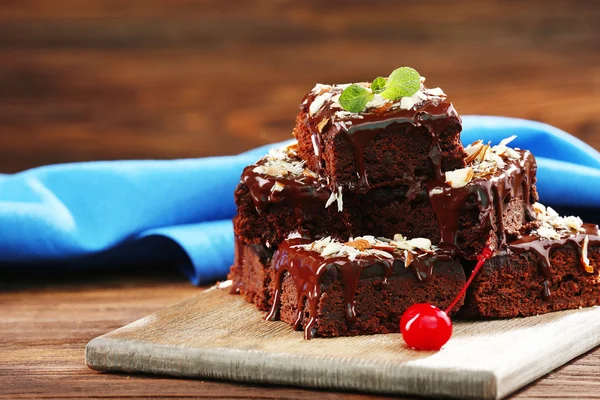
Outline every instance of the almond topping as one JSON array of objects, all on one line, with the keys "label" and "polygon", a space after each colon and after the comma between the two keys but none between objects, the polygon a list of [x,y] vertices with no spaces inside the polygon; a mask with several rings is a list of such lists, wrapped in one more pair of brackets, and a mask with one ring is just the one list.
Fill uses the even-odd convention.
[{"label": "almond topping", "polygon": [[274,185],[272,187],[271,192],[280,192],[285,188],[285,184],[282,183],[278,181],[276,181]]},{"label": "almond topping", "polygon": [[409,250],[404,250],[405,266],[407,269],[413,261],[413,257],[412,252],[408,251]]},{"label": "almond topping", "polygon": [[474,173],[473,169],[469,167],[464,167],[466,168],[458,169],[453,171],[449,171],[445,173],[446,182],[453,188],[460,188],[465,186],[474,178]]},{"label": "almond topping", "polygon": [[344,243],[344,245],[352,247],[360,251],[364,251],[371,248],[370,244],[367,240],[363,239],[358,239]]},{"label": "almond topping", "polygon": [[588,251],[589,237],[586,235],[583,241],[581,248],[581,261],[586,272],[588,273],[592,273],[594,272],[594,268],[590,265],[590,261],[588,257]]},{"label": "almond topping", "polygon": [[317,129],[320,134],[328,123],[329,123],[330,119],[331,118],[326,118],[322,120],[321,121],[317,126]]},{"label": "almond topping", "polygon": [[424,250],[430,250],[432,244],[430,240],[425,238],[414,238],[410,240],[409,239],[408,243],[410,246]]},{"label": "almond topping", "polygon": [[391,245],[385,244],[376,244],[371,246],[373,247],[371,248],[388,252],[392,252],[395,251],[396,247]]},{"label": "almond topping", "polygon": [[316,178],[319,176],[316,173],[306,168],[303,170],[303,174],[308,177]]}]

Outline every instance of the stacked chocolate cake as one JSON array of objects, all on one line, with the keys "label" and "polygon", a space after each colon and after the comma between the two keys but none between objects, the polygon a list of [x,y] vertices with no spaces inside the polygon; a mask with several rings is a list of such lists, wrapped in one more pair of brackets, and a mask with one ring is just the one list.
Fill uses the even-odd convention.
[{"label": "stacked chocolate cake", "polygon": [[[441,88],[427,89],[422,78],[419,89],[412,95],[390,100],[374,91],[361,112],[344,110],[339,100],[348,85],[318,85],[303,99],[294,132],[297,141],[287,147],[271,150],[268,155],[245,169],[235,193],[238,214],[234,220],[236,255],[230,274],[234,290],[266,313],[268,320],[279,319],[305,331],[305,338],[398,332],[401,314],[412,304],[426,302],[445,309],[460,291],[472,269],[478,254],[485,248],[492,248],[495,257],[487,261],[455,311],[457,317],[480,318],[513,317],[600,304],[600,236],[596,225],[583,224],[579,217],[562,217],[537,202],[535,158],[530,152],[510,147],[513,136],[494,146],[479,141],[463,148],[460,140],[461,120]],[[369,83],[356,84],[367,90],[373,89]]]}]

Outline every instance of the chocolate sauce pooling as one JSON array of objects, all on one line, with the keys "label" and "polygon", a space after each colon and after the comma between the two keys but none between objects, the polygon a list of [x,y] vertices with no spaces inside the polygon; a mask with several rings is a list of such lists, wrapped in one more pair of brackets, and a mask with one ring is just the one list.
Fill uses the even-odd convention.
[{"label": "chocolate sauce pooling", "polygon": [[[531,193],[537,170],[536,162],[534,157],[529,151],[517,150],[521,157],[517,159],[506,159],[504,168],[500,168],[493,174],[475,178],[465,186],[460,188],[453,188],[442,179],[437,179],[427,182],[427,186],[431,203],[437,216],[441,239],[440,244],[450,245],[458,247],[457,236],[460,229],[460,216],[466,209],[466,203],[473,198],[478,206],[482,227],[486,227],[491,231],[495,223],[500,236],[499,248],[505,248],[507,239],[503,219],[506,205],[513,199],[521,197],[525,206],[526,215],[525,220],[531,221],[535,219],[532,207]],[[488,233],[482,231],[482,235]]]},{"label": "chocolate sauce pooling", "polygon": [[[356,171],[359,179],[358,184],[350,189],[358,193],[365,193],[371,188],[366,171],[364,157],[365,150],[376,136],[382,134],[405,134],[408,129],[415,127],[424,127],[431,137],[430,147],[428,156],[436,178],[442,179],[442,151],[440,147],[440,135],[452,120],[460,124],[460,118],[451,103],[444,98],[436,97],[430,97],[408,110],[397,108],[391,108],[391,102],[379,108],[345,117],[341,119],[334,114],[339,111],[345,111],[340,108],[332,108],[329,100],[313,116],[307,113],[305,123],[312,134],[312,138],[315,154],[319,159],[321,167],[324,163],[323,157],[324,131],[330,137],[334,137],[341,132],[353,150],[354,154]],[[414,176],[398,177],[398,183],[410,183],[416,180],[423,180],[428,177]],[[309,106],[318,96],[320,92],[311,92],[304,99],[302,105]],[[330,89],[333,94],[340,94],[343,90],[337,86]],[[324,121],[329,121],[324,128],[319,126]]]},{"label": "chocolate sauce pooling", "polygon": [[582,243],[587,235],[590,242],[588,246],[596,246],[600,245],[600,235],[597,224],[583,224],[584,232],[563,237],[559,239],[547,239],[534,234],[523,235],[516,240],[509,243],[508,246],[509,251],[518,254],[529,253],[534,255],[537,261],[544,278],[543,287],[544,285],[544,297],[549,298],[551,293],[549,288],[552,268],[550,260],[552,251],[556,249],[563,248],[568,244],[572,245],[577,253],[581,263],[582,268],[584,268],[582,257]]},{"label": "chocolate sauce pooling", "polygon": [[[298,294],[296,316],[294,327],[297,331],[302,327],[305,307],[305,303],[308,307],[309,315],[308,322],[303,326],[305,339],[312,339],[315,334],[315,327],[318,321],[318,307],[321,294],[321,279],[328,267],[337,268],[342,282],[346,319],[350,322],[354,322],[357,318],[354,299],[357,287],[363,271],[369,267],[376,265],[383,267],[383,279],[385,285],[394,272],[394,266],[400,264],[404,270],[404,256],[395,251],[393,259],[369,254],[362,255],[353,260],[345,256],[323,257],[318,252],[293,246],[310,243],[307,239],[298,238],[288,240],[281,244],[273,256],[272,263],[275,274],[275,289],[273,303],[270,313],[266,316],[266,320],[278,320],[281,303],[282,287],[283,279],[286,273],[290,273]],[[419,281],[426,281],[432,275],[434,266],[437,261],[452,260],[452,254],[444,250],[439,250],[434,253],[428,253],[419,250],[409,267]]]}]

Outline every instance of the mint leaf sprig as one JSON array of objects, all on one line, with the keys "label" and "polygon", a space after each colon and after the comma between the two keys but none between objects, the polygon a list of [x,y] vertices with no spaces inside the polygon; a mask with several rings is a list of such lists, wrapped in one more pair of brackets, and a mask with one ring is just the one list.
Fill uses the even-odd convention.
[{"label": "mint leaf sprig", "polygon": [[359,113],[364,110],[368,102],[372,100],[375,94],[379,94],[384,98],[393,101],[399,100],[403,97],[409,97],[414,95],[421,87],[421,79],[419,73],[415,70],[409,67],[402,67],[393,71],[387,79],[380,77],[375,78],[371,84],[370,90],[359,84],[353,84],[344,89],[338,100],[342,108],[353,113]]}]

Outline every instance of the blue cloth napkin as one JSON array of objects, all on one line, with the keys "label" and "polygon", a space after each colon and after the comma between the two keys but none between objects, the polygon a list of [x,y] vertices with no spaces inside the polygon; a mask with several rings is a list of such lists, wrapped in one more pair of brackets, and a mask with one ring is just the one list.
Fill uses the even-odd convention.
[{"label": "blue cloth napkin", "polygon": [[[77,163],[42,167],[11,175],[0,175],[0,268],[31,272],[42,270],[63,271],[71,269],[113,265],[141,264],[158,260],[179,265],[194,285],[225,277],[233,259],[233,237],[231,219],[235,213],[233,191],[245,166],[257,160],[277,143],[233,156],[166,161],[128,161]],[[510,118],[481,116],[465,116],[462,138],[465,145],[480,138],[495,143],[508,136],[518,135],[512,146],[530,150],[536,155],[538,163],[538,188],[542,202],[552,205],[600,209],[600,154],[588,145],[560,130],[542,123]]]}]

